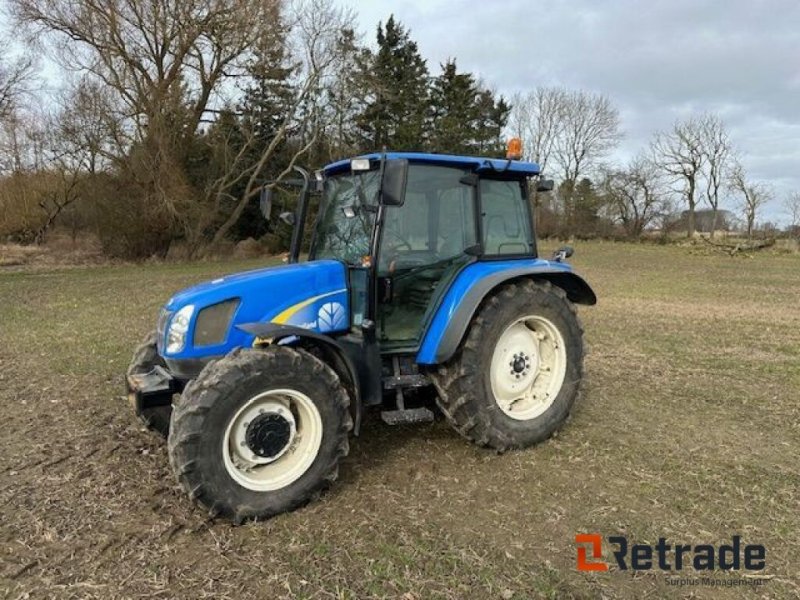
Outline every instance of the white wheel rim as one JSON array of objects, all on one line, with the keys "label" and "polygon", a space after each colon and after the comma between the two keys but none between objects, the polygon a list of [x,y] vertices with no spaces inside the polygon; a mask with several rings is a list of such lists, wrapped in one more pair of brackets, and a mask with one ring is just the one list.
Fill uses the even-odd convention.
[{"label": "white wheel rim", "polygon": [[490,367],[490,380],[495,402],[504,414],[514,419],[524,421],[535,419],[548,410],[555,400],[564,382],[567,362],[566,349],[561,333],[552,322],[538,315],[530,315],[514,321],[501,335],[494,350]]},{"label": "white wheel rim", "polygon": [[[320,449],[323,429],[321,416],[316,406],[308,396],[296,390],[286,389],[277,389],[261,393],[247,401],[229,421],[222,443],[222,451],[225,467],[229,475],[240,485],[253,491],[272,491],[282,489],[299,479],[312,465]],[[269,417],[279,423],[285,435],[288,430],[288,440],[274,453],[267,456],[257,454],[248,443],[248,430],[252,431],[251,424]]]}]

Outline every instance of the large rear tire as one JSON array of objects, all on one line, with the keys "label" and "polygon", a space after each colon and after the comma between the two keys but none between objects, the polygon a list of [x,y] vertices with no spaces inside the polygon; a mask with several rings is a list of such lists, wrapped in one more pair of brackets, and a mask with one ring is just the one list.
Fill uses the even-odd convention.
[{"label": "large rear tire", "polygon": [[168,446],[171,466],[180,484],[189,495],[212,514],[230,518],[239,523],[249,519],[264,519],[299,507],[313,500],[337,478],[339,462],[349,452],[348,437],[352,426],[348,395],[335,372],[326,364],[304,350],[271,345],[263,350],[241,349],[207,365],[196,379],[187,386],[174,409]]},{"label": "large rear tire", "polygon": [[[163,360],[158,354],[156,345],[157,331],[152,331],[145,337],[143,341],[135,350],[130,364],[127,371],[127,375],[148,373],[156,366],[166,366]],[[139,417],[147,428],[158,433],[164,437],[168,437],[172,408],[171,406],[159,406],[143,410]]]},{"label": "large rear tire", "polygon": [[562,290],[547,282],[527,279],[503,286],[483,303],[455,357],[431,375],[438,392],[438,404],[454,428],[471,442],[501,451],[530,446],[548,438],[563,424],[579,394],[583,371],[583,331],[575,309]]}]

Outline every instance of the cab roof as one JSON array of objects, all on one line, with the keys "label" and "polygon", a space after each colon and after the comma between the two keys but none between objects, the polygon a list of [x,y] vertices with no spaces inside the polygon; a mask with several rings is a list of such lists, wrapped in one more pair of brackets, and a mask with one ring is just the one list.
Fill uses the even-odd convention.
[{"label": "cab roof", "polygon": [[[488,172],[509,173],[516,174],[527,177],[540,174],[540,168],[538,164],[530,162],[494,158],[427,153],[413,152],[386,152],[385,156],[387,160],[398,159],[407,159],[409,162],[444,166],[461,167],[465,169],[484,173]],[[323,170],[326,175],[334,175],[349,170],[351,158],[347,158],[327,165]],[[372,161],[379,161],[384,153],[371,153],[355,157]]]}]

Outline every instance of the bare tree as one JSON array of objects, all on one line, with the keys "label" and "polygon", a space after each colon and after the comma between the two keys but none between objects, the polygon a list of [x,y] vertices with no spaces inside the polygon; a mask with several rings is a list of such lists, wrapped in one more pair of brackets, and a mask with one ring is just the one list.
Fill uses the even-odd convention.
[{"label": "bare tree", "polygon": [[729,136],[723,122],[718,116],[711,114],[702,116],[700,122],[701,130],[702,148],[705,155],[706,171],[705,177],[706,181],[706,198],[712,210],[712,222],[710,236],[713,240],[718,222],[718,215],[720,200],[720,193],[727,179],[734,160],[732,146]]},{"label": "bare tree", "polygon": [[628,236],[632,238],[639,237],[647,226],[665,210],[666,198],[662,177],[657,165],[648,157],[640,155],[629,162],[625,169],[607,172],[603,182],[603,189],[608,201],[608,207],[613,218],[622,224]]},{"label": "bare tree", "polygon": [[556,101],[563,104],[563,108],[560,112],[562,123],[556,136],[553,148],[553,157],[560,169],[564,180],[576,182],[592,168],[597,166],[618,143],[621,138],[618,110],[614,107],[608,97],[579,90],[565,92],[556,96]]},{"label": "bare tree", "polygon": [[[132,172],[130,178],[142,184],[138,187],[163,220],[176,222],[187,229],[187,214],[194,195],[184,190],[180,165],[184,163],[190,142],[208,111],[223,93],[224,81],[243,75],[246,60],[252,46],[273,34],[271,26],[280,10],[279,0],[116,0],[108,3],[91,0],[11,0],[11,9],[16,21],[27,29],[34,44],[52,44],[55,58],[68,68],[79,72],[113,93],[119,147],[115,149],[117,162]],[[130,156],[135,148],[135,160]]]},{"label": "bare tree", "polygon": [[730,175],[729,184],[734,192],[738,192],[741,196],[741,204],[746,222],[748,238],[752,238],[754,228],[757,216],[758,210],[772,198],[772,193],[769,187],[762,183],[749,180],[741,164],[737,163],[733,168]]},{"label": "bare tree", "polygon": [[509,128],[513,135],[522,138],[524,157],[540,165],[542,172],[546,172],[558,138],[564,127],[564,115],[566,111],[568,92],[562,88],[548,87],[538,87],[526,94],[519,93],[511,97],[512,110],[509,117]]},{"label": "bare tree", "polygon": [[4,120],[9,117],[26,93],[30,92],[30,85],[33,79],[33,59],[28,55],[13,57],[8,40],[2,40],[0,44],[0,120]]},{"label": "bare tree", "polygon": [[45,170],[49,159],[48,152],[53,138],[49,129],[50,117],[49,106],[43,106],[36,103],[30,103],[23,106],[13,108],[4,121],[0,122],[0,172],[9,173],[19,173]]},{"label": "bare tree", "polygon": [[691,117],[685,121],[677,121],[669,132],[661,132],[657,133],[652,143],[652,151],[659,166],[667,176],[680,186],[680,192],[688,211],[688,218],[687,237],[693,237],[695,230],[695,213],[696,207],[701,198],[698,195],[698,188],[700,184],[706,159],[703,140],[703,121],[695,117]]},{"label": "bare tree", "polygon": [[96,2],[92,0],[11,0],[11,9],[18,22],[26,26],[34,39],[52,40],[56,45],[56,58],[70,68],[91,74],[117,93],[139,134],[171,110],[176,96],[186,105],[188,115],[187,130],[194,132],[224,78],[241,74],[249,48],[270,32],[269,24],[274,21],[279,9],[279,0],[121,0],[110,2]]},{"label": "bare tree", "polygon": [[582,91],[570,91],[565,93],[561,100],[563,107],[561,114],[562,123],[553,147],[553,159],[560,169],[562,184],[565,224],[567,234],[571,233],[573,227],[574,213],[573,199],[574,189],[580,179],[600,163],[621,139],[618,111],[606,96]]},{"label": "bare tree", "polygon": [[[538,87],[526,94],[518,93],[511,98],[512,109],[509,118],[509,128],[511,133],[522,140],[524,157],[538,164],[542,173],[547,174],[556,142],[563,129],[566,106],[567,92],[563,88],[547,87]],[[542,196],[536,192],[535,186],[531,186],[531,200],[534,212],[534,219],[537,224],[540,220]]]},{"label": "bare tree", "polygon": [[791,236],[800,239],[800,192],[793,192],[785,199],[784,204],[785,211],[790,220],[789,225],[789,231]]},{"label": "bare tree", "polygon": [[60,143],[77,162],[81,170],[93,175],[119,161],[118,150],[123,143],[123,125],[117,117],[117,108],[114,104],[115,100],[107,88],[92,79],[83,77],[65,90],[60,101],[60,109],[56,129],[62,139]]}]

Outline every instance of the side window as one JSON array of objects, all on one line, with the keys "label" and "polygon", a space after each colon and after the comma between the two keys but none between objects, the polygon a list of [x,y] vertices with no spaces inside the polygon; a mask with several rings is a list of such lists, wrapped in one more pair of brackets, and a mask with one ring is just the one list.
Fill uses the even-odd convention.
[{"label": "side window", "polygon": [[532,246],[529,217],[519,181],[509,181],[481,179],[480,186],[484,254],[489,255],[518,254],[531,254]]},{"label": "side window", "polygon": [[468,186],[461,184],[457,186],[449,188],[441,193],[438,202],[438,221],[437,252],[440,259],[445,259],[460,255],[467,248],[476,245],[476,228],[474,214],[473,191]]},{"label": "side window", "polygon": [[446,167],[411,164],[405,198],[403,205],[386,207],[377,271],[382,275],[396,271],[435,263],[462,255],[464,249],[475,244],[475,227],[472,189],[460,181],[464,174],[463,170]]}]

